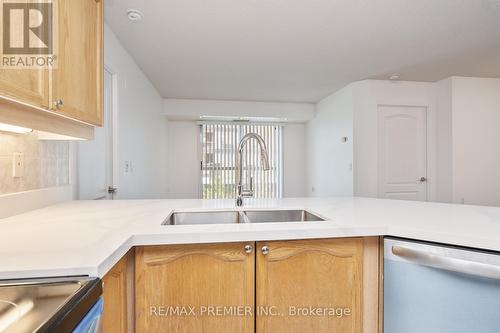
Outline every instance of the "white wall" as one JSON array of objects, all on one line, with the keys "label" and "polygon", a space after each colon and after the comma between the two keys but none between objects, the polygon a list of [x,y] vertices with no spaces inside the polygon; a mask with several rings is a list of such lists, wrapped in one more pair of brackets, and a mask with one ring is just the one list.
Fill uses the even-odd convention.
[{"label": "white wall", "polygon": [[[428,200],[433,201],[500,206],[500,79],[482,78],[453,77],[435,83],[379,81],[371,80],[356,82],[328,97],[317,105],[316,117],[307,124],[307,184],[306,193],[311,196],[350,195],[349,187],[353,182],[354,196],[376,197],[378,192],[378,127],[377,114],[379,105],[426,106],[428,113],[427,131],[428,153]],[[354,140],[341,151],[342,145],[338,143],[338,138],[349,131],[352,122]],[[354,175],[347,174],[345,167],[351,157],[353,161]],[[315,192],[310,191],[314,186]]]},{"label": "white wall", "polygon": [[[317,105],[315,118],[306,125],[306,150],[307,154],[306,165],[306,195],[311,196],[349,196],[353,194],[353,175],[352,171],[353,151],[353,89],[351,84],[316,104]],[[340,142],[342,137],[348,137],[348,141],[344,143]]]},{"label": "white wall", "polygon": [[169,156],[168,163],[168,176],[167,180],[168,188],[168,198],[198,198],[200,193],[200,159],[198,151],[199,141],[199,127],[195,121],[168,121],[168,140],[167,138]]},{"label": "white wall", "polygon": [[[173,198],[196,198],[200,197],[200,172],[199,168],[200,164],[199,145],[199,125],[194,121],[184,121],[170,120],[168,123],[168,150],[169,154],[168,171],[168,197]],[[285,124],[283,132],[283,143],[284,149],[283,153],[284,169],[284,197],[304,197],[305,152],[304,124]]]},{"label": "white wall", "polygon": [[452,77],[452,130],[453,146],[452,150],[453,158],[453,202],[460,203],[500,206],[500,79]]},{"label": "white wall", "polygon": [[[397,82],[378,80],[366,80],[353,83],[326,98],[317,104],[316,115],[314,119],[307,124],[306,139],[307,144],[306,193],[310,196],[326,196],[349,195],[372,197],[378,197],[378,105],[413,106],[423,106],[427,108],[428,116],[428,184],[429,200],[435,200],[437,183],[436,170],[436,122],[435,95],[432,83],[416,82]],[[347,143],[341,143],[341,137],[346,136],[350,139]]]},{"label": "white wall", "polygon": [[368,80],[353,83],[354,115],[353,125],[354,137],[353,157],[354,169],[354,195],[368,197],[378,197],[378,105],[410,106],[422,106],[427,108],[427,154],[428,200],[434,201],[436,197],[437,178],[436,173],[436,113],[434,89],[434,84],[425,82],[414,82],[374,80]]},{"label": "white wall", "polygon": [[283,181],[284,183],[283,192],[284,197],[304,197],[305,195],[306,174],[305,170],[306,166],[306,155],[305,124],[286,124],[283,129]]},{"label": "white wall", "polygon": [[164,99],[164,112],[169,119],[180,120],[199,120],[201,116],[238,117],[267,117],[285,119],[289,122],[297,122],[302,123],[311,120],[314,116],[315,105],[306,103],[276,103],[262,102],[240,101],[195,100],[175,99]]},{"label": "white wall", "polygon": [[436,201],[443,202],[449,203],[453,201],[453,175],[452,142],[452,78],[448,78],[435,84],[437,119],[437,172]]},{"label": "white wall", "polygon": [[[105,66],[118,76],[118,126],[119,146],[118,150],[119,162],[119,190],[118,199],[143,198],[158,198],[166,196],[166,169],[167,139],[166,135],[167,121],[163,113],[163,100],[154,87],[120,43],[109,27],[105,24]],[[131,161],[133,167],[132,172],[125,173],[125,161]]]}]

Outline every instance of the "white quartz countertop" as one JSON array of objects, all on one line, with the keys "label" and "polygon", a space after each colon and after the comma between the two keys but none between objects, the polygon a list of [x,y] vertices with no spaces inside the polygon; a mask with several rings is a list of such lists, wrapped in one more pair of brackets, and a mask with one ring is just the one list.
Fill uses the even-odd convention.
[{"label": "white quartz countertop", "polygon": [[160,225],[172,211],[225,210],[234,208],[234,200],[143,200],[121,201],[74,201],[56,205],[0,220],[0,279],[9,279],[77,275],[103,276],[131,247],[138,245],[177,244],[227,242],[346,237],[387,235],[496,251],[500,251],[500,208],[348,197],[350,198],[301,198],[270,200],[246,200],[244,209],[305,209],[329,220],[324,222],[235,224],[175,226]]}]

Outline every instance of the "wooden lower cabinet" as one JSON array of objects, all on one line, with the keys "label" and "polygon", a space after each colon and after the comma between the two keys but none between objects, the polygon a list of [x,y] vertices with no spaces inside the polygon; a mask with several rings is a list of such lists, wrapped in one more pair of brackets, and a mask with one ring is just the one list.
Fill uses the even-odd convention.
[{"label": "wooden lower cabinet", "polygon": [[256,288],[256,303],[257,309],[256,332],[290,333],[295,332],[318,332],[365,333],[378,331],[378,238],[350,238],[319,240],[263,242],[257,243]]},{"label": "wooden lower cabinet", "polygon": [[136,252],[136,332],[180,332],[184,333],[195,332],[254,332],[254,317],[240,312],[254,307],[254,276],[255,258],[254,253],[245,253],[245,243],[230,243],[228,244],[215,244],[160,246],[139,247]]},{"label": "wooden lower cabinet", "polygon": [[[136,279],[135,296],[136,332],[215,332],[301,333],[305,332],[374,333],[379,332],[379,238],[357,238],[217,244],[150,246],[137,248],[135,266]],[[245,245],[252,245],[253,252],[245,251]]]},{"label": "wooden lower cabinet", "polygon": [[103,297],[104,301],[103,322],[103,332],[108,333],[123,333],[128,332],[134,321],[133,304],[134,292],[133,294],[134,274],[134,249],[127,254],[102,278],[103,284]]}]

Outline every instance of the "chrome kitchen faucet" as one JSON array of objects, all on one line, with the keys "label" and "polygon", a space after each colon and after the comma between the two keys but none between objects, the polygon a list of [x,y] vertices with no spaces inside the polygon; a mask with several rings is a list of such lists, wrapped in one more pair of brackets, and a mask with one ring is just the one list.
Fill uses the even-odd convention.
[{"label": "chrome kitchen faucet", "polygon": [[236,178],[238,181],[236,188],[236,206],[241,207],[243,204],[243,198],[248,197],[253,197],[254,194],[253,189],[253,181],[250,177],[250,189],[247,190],[243,188],[242,180],[243,176],[242,168],[243,154],[243,150],[245,146],[250,139],[255,139],[259,145],[260,149],[260,157],[262,166],[265,171],[270,170],[269,160],[267,148],[265,142],[261,136],[255,133],[248,133],[240,140],[237,151],[238,157],[237,155]]}]

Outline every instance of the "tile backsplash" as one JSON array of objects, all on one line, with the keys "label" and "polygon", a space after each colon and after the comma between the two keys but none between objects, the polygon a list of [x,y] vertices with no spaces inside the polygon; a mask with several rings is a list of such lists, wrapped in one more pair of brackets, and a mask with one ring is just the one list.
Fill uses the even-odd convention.
[{"label": "tile backsplash", "polygon": [[[68,185],[70,181],[70,154],[69,141],[39,141],[37,132],[25,134],[13,134],[0,132],[0,195],[5,194],[50,187]],[[13,155],[16,151],[24,154],[24,177],[13,178]]]}]

